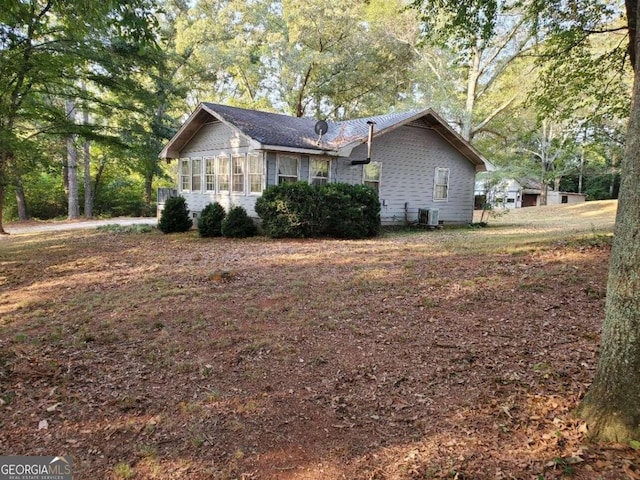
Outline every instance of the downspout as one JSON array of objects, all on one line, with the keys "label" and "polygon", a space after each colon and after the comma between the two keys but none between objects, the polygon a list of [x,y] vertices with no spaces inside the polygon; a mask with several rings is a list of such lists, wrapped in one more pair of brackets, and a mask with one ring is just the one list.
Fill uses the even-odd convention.
[{"label": "downspout", "polygon": [[360,165],[369,164],[371,161],[372,154],[373,132],[374,126],[376,123],[372,121],[366,121],[369,126],[369,130],[367,144],[367,156],[366,160],[352,160],[351,165]]}]

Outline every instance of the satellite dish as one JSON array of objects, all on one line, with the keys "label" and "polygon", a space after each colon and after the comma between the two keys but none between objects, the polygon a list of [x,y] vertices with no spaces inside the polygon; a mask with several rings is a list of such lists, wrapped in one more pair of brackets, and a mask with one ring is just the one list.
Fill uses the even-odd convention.
[{"label": "satellite dish", "polygon": [[314,129],[316,134],[320,136],[324,135],[328,130],[328,125],[326,121],[323,120],[319,120],[315,125]]}]

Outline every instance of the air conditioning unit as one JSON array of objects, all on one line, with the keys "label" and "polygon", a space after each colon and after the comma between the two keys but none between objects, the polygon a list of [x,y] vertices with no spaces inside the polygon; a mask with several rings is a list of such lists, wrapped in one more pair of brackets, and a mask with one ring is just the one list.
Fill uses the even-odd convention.
[{"label": "air conditioning unit", "polygon": [[428,210],[427,219],[427,225],[430,227],[437,227],[439,224],[439,210],[437,209],[430,209]]},{"label": "air conditioning unit", "polygon": [[426,209],[418,209],[418,225],[427,225],[428,221],[428,215],[429,211]]}]

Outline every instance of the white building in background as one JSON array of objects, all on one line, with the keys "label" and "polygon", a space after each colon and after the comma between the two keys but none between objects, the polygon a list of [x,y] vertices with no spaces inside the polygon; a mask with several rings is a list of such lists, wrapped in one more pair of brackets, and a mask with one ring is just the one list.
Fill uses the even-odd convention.
[{"label": "white building in background", "polygon": [[[541,205],[542,183],[536,180],[524,178],[518,179],[511,178],[503,179],[494,184],[485,178],[477,178],[475,185],[475,205],[476,209],[481,209],[484,203],[488,203],[495,208],[504,208],[509,209]],[[586,195],[572,192],[567,192],[557,191],[549,188],[547,192],[547,205],[555,205],[579,203],[586,201]]]}]

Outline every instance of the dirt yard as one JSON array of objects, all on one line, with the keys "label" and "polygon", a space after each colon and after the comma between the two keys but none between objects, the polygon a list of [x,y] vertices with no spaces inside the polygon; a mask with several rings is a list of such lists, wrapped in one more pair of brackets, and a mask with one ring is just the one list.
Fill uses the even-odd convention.
[{"label": "dirt yard", "polygon": [[640,479],[640,445],[597,445],[589,442],[587,429],[570,413],[587,389],[596,365],[615,202],[599,202],[579,205],[525,209],[491,220],[488,228],[384,233],[382,237],[368,241],[199,239],[197,234],[121,233],[92,230],[31,233],[0,238],[0,450],[3,455],[72,455],[76,479],[532,479]]}]

